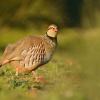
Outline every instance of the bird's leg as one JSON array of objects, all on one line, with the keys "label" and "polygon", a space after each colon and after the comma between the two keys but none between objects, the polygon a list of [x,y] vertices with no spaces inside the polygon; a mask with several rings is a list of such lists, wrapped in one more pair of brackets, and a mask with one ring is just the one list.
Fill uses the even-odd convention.
[{"label": "bird's leg", "polygon": [[35,71],[32,71],[32,72],[34,76],[34,78],[38,78],[38,77]]},{"label": "bird's leg", "polygon": [[34,76],[34,82],[38,82],[44,84],[45,82],[45,80],[43,76],[37,76],[36,72],[34,71],[32,71],[32,72]]},{"label": "bird's leg", "polygon": [[15,68],[16,70],[15,76],[18,76],[18,68]]},{"label": "bird's leg", "polygon": [[32,72],[34,76],[34,80],[33,78],[34,82],[39,82],[39,78],[36,73],[37,72],[33,71]]}]

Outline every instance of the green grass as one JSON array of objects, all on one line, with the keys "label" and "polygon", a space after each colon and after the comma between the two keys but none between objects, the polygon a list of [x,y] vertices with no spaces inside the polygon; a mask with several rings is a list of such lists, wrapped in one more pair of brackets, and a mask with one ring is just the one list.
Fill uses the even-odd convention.
[{"label": "green grass", "polygon": [[[32,73],[28,74],[29,75],[24,75],[20,73],[18,77],[15,77],[15,70],[12,66],[8,64],[0,68],[0,96],[1,100],[10,99],[23,100],[27,99],[40,100],[67,100],[99,100],[100,96],[99,97],[100,85],[100,78],[99,80],[100,72],[99,74],[100,67],[100,63],[99,59],[100,55],[100,45],[99,47],[100,41],[100,34],[99,36],[100,31],[99,29],[87,30],[83,31],[81,30],[77,31],[76,29],[68,29],[64,30],[61,30],[59,34],[58,39],[59,45],[52,60],[46,65],[41,67],[37,70],[37,74],[41,76],[41,75],[45,77],[44,78],[41,82],[34,82]],[[42,31],[40,32],[32,30],[33,31],[27,32],[23,31],[7,30],[7,34],[3,34],[1,35],[0,46],[4,48],[8,42],[14,42],[22,37],[29,35],[27,33],[31,34],[36,32],[39,33],[43,33]],[[2,49],[0,53],[1,58],[2,54],[4,49]],[[11,36],[13,36],[12,40]],[[19,33],[24,33],[22,34]]]}]

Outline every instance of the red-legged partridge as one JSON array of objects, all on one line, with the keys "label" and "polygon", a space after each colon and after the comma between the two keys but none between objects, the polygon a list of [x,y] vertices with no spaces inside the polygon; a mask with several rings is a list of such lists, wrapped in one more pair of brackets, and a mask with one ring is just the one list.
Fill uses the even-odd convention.
[{"label": "red-legged partridge", "polygon": [[52,57],[54,52],[57,45],[57,38],[58,30],[56,25],[53,24],[49,26],[47,30],[45,35],[43,36],[29,36],[24,38],[20,40],[15,43],[7,45],[7,47],[6,47],[4,52],[3,59],[1,61],[0,66],[2,66],[6,64],[6,63],[10,63],[12,65],[16,68],[16,76],[18,76],[18,71],[21,72],[26,73],[33,72],[35,78],[36,76],[35,70],[42,65],[43,65],[50,61]]}]

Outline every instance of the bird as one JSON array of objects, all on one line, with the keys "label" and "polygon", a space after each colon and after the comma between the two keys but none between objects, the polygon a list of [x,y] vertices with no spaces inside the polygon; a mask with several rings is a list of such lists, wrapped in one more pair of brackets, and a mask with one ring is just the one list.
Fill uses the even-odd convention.
[{"label": "bird", "polygon": [[8,44],[5,49],[3,55],[2,60],[0,62],[0,67],[1,67],[6,64],[9,63],[13,66],[15,67],[15,76],[18,76],[19,72],[27,74],[27,73],[31,73],[32,72],[34,76],[34,78],[37,78],[38,77],[36,73],[36,69],[37,69],[41,66],[49,62],[52,58],[56,49],[58,44],[57,40],[58,32],[58,26],[54,24],[51,24],[47,29],[44,35],[40,35],[28,36],[24,37],[16,42],[11,44]]}]

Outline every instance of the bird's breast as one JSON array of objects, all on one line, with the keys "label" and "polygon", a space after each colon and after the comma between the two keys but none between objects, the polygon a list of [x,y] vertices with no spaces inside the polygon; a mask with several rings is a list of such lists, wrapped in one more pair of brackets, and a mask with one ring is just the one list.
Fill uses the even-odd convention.
[{"label": "bird's breast", "polygon": [[51,46],[50,46],[44,51],[46,51],[46,55],[44,59],[44,62],[46,62],[50,61],[54,53],[55,49],[55,47]]}]

